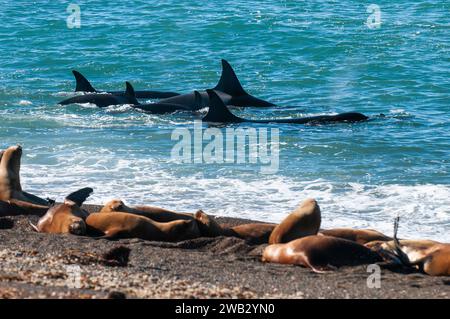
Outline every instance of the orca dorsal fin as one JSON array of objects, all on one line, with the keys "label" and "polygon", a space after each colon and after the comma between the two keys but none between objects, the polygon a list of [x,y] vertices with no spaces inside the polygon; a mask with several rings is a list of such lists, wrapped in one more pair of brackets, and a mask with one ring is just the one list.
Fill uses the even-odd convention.
[{"label": "orca dorsal fin", "polygon": [[75,70],[72,71],[72,72],[76,80],[76,87],[75,91],[78,92],[89,92],[93,93],[97,92],[96,90],[84,76],[79,72]]},{"label": "orca dorsal fin", "polygon": [[125,96],[128,100],[130,104],[137,105],[140,103],[137,101],[135,91],[133,87],[130,82],[127,81],[126,83],[126,87]]},{"label": "orca dorsal fin", "polygon": [[93,193],[93,189],[88,187],[79,190],[68,195],[65,199],[65,203],[69,205],[73,205],[74,204],[81,207],[88,197]]},{"label": "orca dorsal fin", "polygon": [[209,108],[208,113],[204,116],[203,121],[210,122],[222,123],[237,122],[242,122],[243,120],[231,113],[227,107],[220,98],[214,90],[206,90],[209,97]]},{"label": "orca dorsal fin", "polygon": [[203,106],[203,100],[201,95],[198,91],[194,91],[195,101],[195,106],[199,109],[203,108],[204,104]]},{"label": "orca dorsal fin", "polygon": [[226,60],[222,59],[222,72],[221,77],[218,83],[214,89],[215,90],[221,91],[228,94],[232,96],[237,96],[248,95],[248,93],[244,90],[235,73],[231,66]]}]

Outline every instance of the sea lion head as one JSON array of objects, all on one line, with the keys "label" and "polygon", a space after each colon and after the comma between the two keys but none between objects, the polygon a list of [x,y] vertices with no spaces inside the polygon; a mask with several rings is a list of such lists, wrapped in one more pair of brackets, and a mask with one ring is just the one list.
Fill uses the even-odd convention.
[{"label": "sea lion head", "polygon": [[128,211],[128,207],[125,205],[123,201],[116,199],[115,199],[106,203],[100,212],[101,213],[121,212],[126,212]]},{"label": "sea lion head", "polygon": [[20,162],[23,151],[21,145],[16,145],[18,146],[12,146],[3,151],[2,152],[1,160],[2,168],[7,169],[12,172],[18,175],[20,170]]},{"label": "sea lion head", "polygon": [[315,199],[310,198],[305,200],[292,212],[274,229],[269,239],[269,244],[286,243],[296,239],[317,234],[320,228],[321,220],[321,211],[319,205]]},{"label": "sea lion head", "polygon": [[21,192],[22,190],[20,180],[20,164],[22,153],[22,147],[19,145],[8,148],[1,153],[0,170],[0,198],[3,200],[9,200],[14,196],[14,192]]},{"label": "sea lion head", "polygon": [[195,213],[194,217],[197,222],[198,226],[199,229],[202,235],[202,236],[209,237],[214,237],[223,235],[223,230],[221,226],[215,221],[213,217],[208,215],[201,210],[200,210]]},{"label": "sea lion head", "polygon": [[400,261],[396,253],[395,252],[393,245],[393,240],[392,242],[388,242],[380,240],[375,240],[364,244],[364,246],[375,252],[380,255],[383,259],[384,260],[390,262],[400,263]]}]

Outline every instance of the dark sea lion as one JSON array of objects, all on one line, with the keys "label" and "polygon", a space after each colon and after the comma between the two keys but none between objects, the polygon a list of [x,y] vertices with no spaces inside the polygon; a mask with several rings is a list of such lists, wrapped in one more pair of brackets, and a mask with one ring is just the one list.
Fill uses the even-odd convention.
[{"label": "dark sea lion", "polygon": [[299,238],[317,234],[320,228],[321,220],[321,213],[320,208],[315,199],[308,199],[301,203],[299,207],[287,216],[280,224],[275,227],[269,239],[270,244],[286,243]]},{"label": "dark sea lion", "polygon": [[43,215],[47,211],[49,203],[45,200],[31,194],[24,192],[22,189],[20,178],[20,173],[22,150],[21,146],[13,146],[1,152],[0,163],[0,216],[30,214]]},{"label": "dark sea lion", "polygon": [[283,244],[276,244],[267,246],[263,252],[262,261],[275,263],[299,265],[310,268],[316,272],[323,272],[333,270],[337,267],[346,266],[353,266],[381,262],[382,258],[375,252],[364,246],[348,240],[333,237],[313,235],[305,237]]},{"label": "dark sea lion", "polygon": [[362,229],[340,228],[333,229],[323,230],[319,232],[319,235],[323,235],[328,236],[341,238],[356,242],[363,245],[369,242],[376,241],[389,241],[393,239],[375,230],[369,229]]},{"label": "dark sea lion", "polygon": [[366,246],[373,250],[378,252],[382,255],[392,259],[396,260],[405,266],[415,268],[431,276],[450,276],[450,244],[429,240],[398,240],[397,236],[399,219],[398,217],[395,222],[394,233],[394,240],[387,242],[380,242],[382,241],[368,243]]},{"label": "dark sea lion", "polygon": [[180,220],[164,223],[160,223],[152,220],[146,217],[127,213],[115,212],[113,213],[94,213],[89,215],[86,220],[89,229],[102,234],[104,238],[137,238],[145,240],[158,241],[166,241],[170,242],[181,241],[200,237],[200,233],[196,220]]},{"label": "dark sea lion", "polygon": [[203,236],[210,237],[224,236],[229,237],[235,237],[243,239],[252,244],[261,244],[268,243],[269,237],[276,225],[277,224],[257,223],[244,224],[230,227],[218,224],[213,217],[208,215],[202,211],[196,212],[195,217],[198,221],[200,230]]},{"label": "dark sea lion", "polygon": [[93,191],[91,188],[84,188],[68,195],[63,204],[54,204],[38,222],[37,226],[31,225],[37,232],[62,234],[69,233],[76,235],[86,235],[86,228],[85,219],[88,217],[89,213],[81,208],[84,201],[90,196]]},{"label": "dark sea lion", "polygon": [[194,220],[193,214],[179,213],[169,210],[162,208],[150,206],[142,206],[130,207],[124,204],[124,202],[118,199],[107,202],[101,210],[100,213],[108,213],[119,212],[133,214],[146,217],[158,222],[169,222],[177,220]]}]

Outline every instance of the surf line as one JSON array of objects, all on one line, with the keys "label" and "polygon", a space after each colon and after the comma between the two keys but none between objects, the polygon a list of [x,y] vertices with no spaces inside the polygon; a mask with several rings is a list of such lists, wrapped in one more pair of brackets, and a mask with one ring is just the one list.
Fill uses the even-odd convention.
[{"label": "surf line", "polygon": [[179,141],[172,147],[171,154],[171,160],[176,163],[193,164],[247,164],[260,165],[260,173],[265,174],[276,174],[279,169],[280,148],[279,141],[279,129],[263,127],[262,128],[242,127],[235,128],[231,127],[224,128],[212,127],[203,127],[204,122],[197,120],[194,122],[193,129],[185,128],[177,128],[172,131],[171,138],[172,141]]}]

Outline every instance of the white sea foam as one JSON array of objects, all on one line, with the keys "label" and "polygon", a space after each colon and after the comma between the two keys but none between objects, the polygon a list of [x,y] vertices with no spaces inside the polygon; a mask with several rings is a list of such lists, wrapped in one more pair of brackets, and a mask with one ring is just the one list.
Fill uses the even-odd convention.
[{"label": "white sea foam", "polygon": [[200,172],[188,174],[178,172],[167,165],[163,167],[153,158],[136,158],[132,155],[121,158],[113,155],[111,150],[100,147],[94,155],[76,148],[69,151],[59,150],[63,153],[52,159],[52,164],[31,164],[23,166],[23,181],[26,189],[40,195],[61,199],[71,191],[88,186],[93,187],[96,191],[88,203],[102,203],[113,198],[120,198],[131,204],[147,204],[158,205],[182,211],[194,211],[201,208],[212,214],[276,222],[280,221],[305,198],[312,197],[317,199],[322,209],[322,228],[341,227],[374,228],[392,235],[393,221],[397,215],[401,216],[400,236],[407,238],[427,238],[450,242],[450,185],[368,185],[356,183],[340,184],[321,179],[312,181],[300,181],[281,176],[262,176],[246,175],[235,176],[229,172],[224,172],[224,177],[207,178]]},{"label": "white sea foam", "polygon": [[19,103],[19,105],[24,106],[28,106],[34,104],[30,101],[26,100],[20,100]]}]

